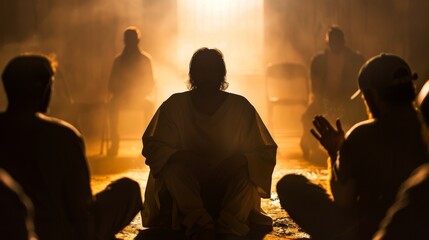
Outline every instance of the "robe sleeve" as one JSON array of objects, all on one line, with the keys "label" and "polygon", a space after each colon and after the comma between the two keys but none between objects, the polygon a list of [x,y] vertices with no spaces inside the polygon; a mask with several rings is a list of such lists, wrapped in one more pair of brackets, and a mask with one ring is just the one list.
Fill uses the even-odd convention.
[{"label": "robe sleeve", "polygon": [[250,125],[248,135],[246,138],[246,144],[245,155],[248,161],[248,167],[250,180],[257,186],[260,196],[264,198],[270,198],[272,175],[276,162],[276,156],[277,146],[256,110],[254,110],[254,115]]},{"label": "robe sleeve", "polygon": [[172,154],[179,150],[178,146],[179,144],[179,138],[178,134],[177,127],[174,123],[171,112],[169,112],[169,108],[167,104],[163,103],[157,111],[148,126],[142,138],[143,143],[143,147],[142,154],[146,159],[146,163],[150,168],[152,174],[156,178],[169,159]]}]

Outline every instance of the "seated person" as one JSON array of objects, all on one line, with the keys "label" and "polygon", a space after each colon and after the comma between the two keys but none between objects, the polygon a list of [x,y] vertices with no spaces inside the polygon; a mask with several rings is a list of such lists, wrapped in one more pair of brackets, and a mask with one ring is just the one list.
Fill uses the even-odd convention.
[{"label": "seated person", "polygon": [[21,186],[5,170],[0,168],[0,219],[0,229],[2,239],[27,240],[38,240],[34,230],[34,209],[31,201],[23,191]]},{"label": "seated person", "polygon": [[143,216],[143,225],[150,228],[165,227],[172,229],[180,229],[184,226],[188,239],[215,239],[215,234],[238,237],[248,235],[252,223],[271,227],[272,220],[261,211],[260,198],[270,198],[271,179],[276,160],[276,145],[254,107],[244,97],[223,91],[228,87],[225,80],[226,68],[222,53],[216,49],[201,48],[194,53],[190,63],[189,77],[190,91],[174,94],[163,103],[157,111],[143,136],[143,154],[146,158],[146,163],[150,168],[150,174],[146,189]]},{"label": "seated person", "polygon": [[85,155],[83,140],[78,131],[68,123],[45,115],[48,108],[54,74],[54,63],[44,56],[40,55],[22,55],[12,59],[5,68],[2,77],[8,100],[8,106],[6,112],[0,113],[0,167],[5,169],[18,182],[34,204],[35,214],[35,230],[40,239],[54,240],[63,239],[112,239],[114,235],[129,223],[141,209],[141,195],[139,186],[135,181],[125,178],[116,181],[94,197],[90,187],[90,178]]},{"label": "seated person", "polygon": [[[429,223],[429,162],[416,169],[409,179],[402,185],[399,191],[395,202],[388,211],[387,214],[374,238],[378,240],[401,239],[427,239],[429,235],[428,229]],[[417,99],[424,119],[427,125],[429,125],[429,81],[427,81],[420,92]],[[426,136],[429,136],[429,132],[426,128]]]},{"label": "seated person", "polygon": [[382,222],[380,228],[374,237],[375,240],[415,239],[426,239],[429,237],[429,233],[427,228],[429,225],[429,208],[428,204],[429,200],[429,162],[419,167],[401,187],[395,202],[389,210],[385,218]]},{"label": "seated person", "polygon": [[334,25],[329,28],[326,34],[326,39],[327,48],[313,57],[310,66],[311,92],[312,100],[302,117],[302,122],[304,130],[300,143],[304,159],[318,165],[325,165],[326,154],[319,149],[319,145],[308,130],[312,125],[312,121],[315,115],[324,114],[329,119],[341,116],[342,121],[347,129],[366,118],[364,105],[361,101],[355,100],[350,100],[350,95],[355,91],[356,85],[356,81],[360,68],[365,61],[363,56],[358,52],[353,50],[346,45],[344,34],[340,27]]},{"label": "seated person", "polygon": [[405,61],[397,56],[389,54],[382,54],[372,58],[364,64],[360,71],[358,83],[369,112],[370,119],[357,124],[344,136],[340,120],[336,122],[336,130],[323,116],[317,116],[313,122],[316,129],[311,131],[317,140],[324,146],[330,157],[328,169],[331,173],[330,182],[331,198],[324,189],[311,183],[305,177],[297,175],[286,175],[277,183],[277,189],[281,205],[300,226],[316,239],[370,239],[377,230],[388,209],[395,200],[395,196],[400,186],[416,168],[428,160],[427,147],[422,135],[422,124],[418,111],[414,108],[415,88],[413,80],[417,78]]}]

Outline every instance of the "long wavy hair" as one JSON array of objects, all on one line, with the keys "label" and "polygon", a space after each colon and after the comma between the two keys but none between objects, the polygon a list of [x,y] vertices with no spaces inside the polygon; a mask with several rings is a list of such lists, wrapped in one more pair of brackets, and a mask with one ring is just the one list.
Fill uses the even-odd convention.
[{"label": "long wavy hair", "polygon": [[190,62],[189,73],[189,78],[188,87],[190,90],[197,89],[200,84],[204,80],[209,77],[217,80],[219,84],[219,90],[226,90],[229,84],[226,81],[226,68],[222,52],[218,49],[200,48],[194,53]]}]

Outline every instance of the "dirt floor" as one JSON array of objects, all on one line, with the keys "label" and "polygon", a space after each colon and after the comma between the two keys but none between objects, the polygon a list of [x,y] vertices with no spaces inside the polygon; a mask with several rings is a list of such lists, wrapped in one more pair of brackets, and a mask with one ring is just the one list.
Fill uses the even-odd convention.
[{"label": "dirt floor", "polygon": [[[273,184],[271,198],[262,200],[262,208],[274,219],[273,231],[263,237],[263,240],[292,239],[310,239],[309,235],[304,232],[293,222],[285,211],[281,209],[277,195],[275,185],[282,176],[289,173],[303,174],[310,179],[320,184],[324,184],[327,177],[327,171],[322,167],[314,166],[302,160],[298,145],[298,137],[293,137],[279,136],[281,137],[274,137],[279,147],[277,157],[277,164],[273,176]],[[110,182],[121,177],[129,177],[139,182],[143,194],[145,187],[149,170],[144,163],[144,158],[140,155],[141,147],[141,142],[137,140],[122,142],[118,157],[112,158],[106,157],[104,153],[100,152],[100,144],[96,141],[91,141],[87,142],[87,153],[92,176],[91,184],[94,193],[102,190]],[[120,239],[134,239],[142,228],[141,219],[139,215],[116,237]]]}]

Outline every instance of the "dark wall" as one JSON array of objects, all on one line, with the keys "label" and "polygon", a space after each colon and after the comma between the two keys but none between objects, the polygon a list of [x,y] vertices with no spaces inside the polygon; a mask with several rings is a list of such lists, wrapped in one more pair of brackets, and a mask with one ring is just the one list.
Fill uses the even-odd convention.
[{"label": "dark wall", "polygon": [[382,52],[390,52],[400,55],[409,61],[413,69],[420,74],[422,81],[429,78],[427,64],[429,56],[429,21],[425,20],[429,6],[429,2],[416,0],[380,0],[376,1],[366,0],[353,0],[349,1],[337,0],[265,0],[265,44],[266,62],[287,61],[300,62],[308,65],[312,55],[316,52],[325,49],[324,35],[329,26],[334,23],[340,25],[345,33],[347,45],[361,52],[368,58]]},{"label": "dark wall", "polygon": [[[92,102],[103,101],[107,96],[107,81],[113,59],[122,49],[122,33],[126,26],[133,25],[139,27],[142,33],[141,46],[144,50],[150,53],[156,61],[162,60],[167,52],[173,52],[176,47],[174,43],[176,27],[175,22],[176,11],[175,0],[108,1],[102,0],[9,0],[0,2],[0,67],[2,68],[11,57],[23,52],[37,52],[47,54],[55,54],[60,69],[68,82],[71,93],[77,102]],[[169,43],[162,44],[164,41]]]},{"label": "dark wall", "polygon": [[427,20],[429,8],[429,1],[412,0],[410,1],[409,20],[409,31],[407,37],[409,37],[410,45],[410,51],[409,58],[412,65],[416,71],[419,75],[419,82],[421,86],[425,81],[429,79],[429,21]]},{"label": "dark wall", "polygon": [[[152,54],[154,61],[167,66],[177,52],[176,47],[177,25],[176,0],[107,1],[103,0],[0,0],[0,67],[2,68],[8,59],[20,52],[31,51],[56,54],[60,65],[68,79],[72,93],[81,101],[94,101],[105,98],[105,88],[112,60],[122,47],[122,30],[129,25],[136,25],[142,29],[142,48]],[[307,64],[314,53],[325,49],[324,34],[330,24],[337,23],[345,30],[347,44],[354,49],[361,51],[367,58],[381,52],[392,52],[400,55],[407,59],[424,80],[429,78],[427,65],[429,53],[429,23],[426,19],[429,2],[417,0],[349,0],[264,0],[265,21],[265,63],[280,61],[293,61]]]}]

